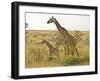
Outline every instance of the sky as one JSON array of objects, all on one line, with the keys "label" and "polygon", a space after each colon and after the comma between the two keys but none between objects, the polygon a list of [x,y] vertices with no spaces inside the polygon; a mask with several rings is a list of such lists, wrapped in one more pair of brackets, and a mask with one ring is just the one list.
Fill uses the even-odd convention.
[{"label": "sky", "polygon": [[27,26],[26,30],[56,30],[57,28],[55,24],[53,23],[47,24],[47,22],[53,15],[54,19],[55,17],[56,19],[60,24],[60,25],[66,29],[71,31],[72,30],[87,31],[89,31],[90,23],[90,16],[88,15],[84,15],[70,14],[53,14],[49,13],[51,14],[41,13],[33,13],[35,12],[29,13],[27,11],[26,16],[26,21],[24,22],[28,23],[28,28]]}]

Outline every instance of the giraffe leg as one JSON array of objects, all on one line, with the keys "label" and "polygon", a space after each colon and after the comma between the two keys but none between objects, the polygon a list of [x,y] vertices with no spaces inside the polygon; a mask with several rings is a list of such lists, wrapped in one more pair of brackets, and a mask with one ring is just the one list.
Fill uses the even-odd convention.
[{"label": "giraffe leg", "polygon": [[73,57],[73,49],[70,45],[70,53]]},{"label": "giraffe leg", "polygon": [[69,47],[67,47],[67,51],[68,55],[70,55],[70,51]]},{"label": "giraffe leg", "polygon": [[61,60],[59,54],[57,53],[56,55],[58,60],[60,61]]},{"label": "giraffe leg", "polygon": [[65,45],[64,47],[64,54],[66,57],[66,53],[67,51]]},{"label": "giraffe leg", "polygon": [[73,57],[74,52],[72,51],[71,53]]},{"label": "giraffe leg", "polygon": [[70,55],[70,51],[68,50],[67,49],[68,57]]},{"label": "giraffe leg", "polygon": [[76,48],[72,47],[72,52],[71,50],[72,54],[73,56],[75,52],[75,49]]},{"label": "giraffe leg", "polygon": [[77,49],[76,47],[76,52],[79,57],[79,54]]},{"label": "giraffe leg", "polygon": [[50,50],[49,55],[48,59],[49,58],[50,61],[52,58],[52,52]]}]

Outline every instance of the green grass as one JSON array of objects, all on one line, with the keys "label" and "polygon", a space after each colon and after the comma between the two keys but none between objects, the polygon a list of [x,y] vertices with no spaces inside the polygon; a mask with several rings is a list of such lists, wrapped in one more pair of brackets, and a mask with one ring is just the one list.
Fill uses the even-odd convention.
[{"label": "green grass", "polygon": [[[68,66],[83,65],[88,65],[89,63],[89,32],[83,31],[74,32],[76,31],[70,31],[71,34],[75,37],[76,37],[78,42],[77,43],[77,47],[79,54],[79,56],[76,55],[78,54],[70,55],[66,55],[65,57],[64,52],[63,43],[63,39],[57,31],[41,31],[43,30],[36,31],[30,30],[26,30],[26,42],[24,43],[26,43],[25,47],[26,45],[25,50],[26,48],[25,54],[26,52],[25,57],[25,67],[28,68],[43,67],[51,67],[64,66]],[[44,44],[41,44],[41,42],[44,38],[46,40],[50,43],[55,47],[59,47],[59,52],[58,50],[59,59],[54,53],[53,56],[50,56],[48,47]]]}]

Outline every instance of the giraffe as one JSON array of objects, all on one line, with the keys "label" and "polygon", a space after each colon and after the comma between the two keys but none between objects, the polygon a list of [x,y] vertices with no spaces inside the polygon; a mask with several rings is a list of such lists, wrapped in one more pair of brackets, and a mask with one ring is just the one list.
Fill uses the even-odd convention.
[{"label": "giraffe", "polygon": [[41,44],[44,44],[44,42],[49,49],[49,53],[52,57],[53,55],[54,54],[59,57],[58,52],[59,50],[51,45],[48,41],[44,40],[42,40]]},{"label": "giraffe", "polygon": [[64,39],[65,44],[66,48],[63,49],[65,49],[65,56],[66,54],[66,50],[67,48],[68,55],[71,54],[73,55],[75,52],[76,50],[77,55],[79,55],[76,47],[76,39],[70,34],[69,34],[68,30],[67,30],[59,24],[59,22],[52,16],[47,22],[47,24],[52,23],[54,23],[56,26],[58,30]]}]

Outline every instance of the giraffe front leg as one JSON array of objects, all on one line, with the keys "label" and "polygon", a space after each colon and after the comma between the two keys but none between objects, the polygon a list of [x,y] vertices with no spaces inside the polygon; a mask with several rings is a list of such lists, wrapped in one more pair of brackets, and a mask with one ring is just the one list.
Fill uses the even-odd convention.
[{"label": "giraffe front leg", "polygon": [[64,54],[66,57],[67,53],[66,46],[64,46]]},{"label": "giraffe front leg", "polygon": [[73,57],[74,53],[74,49],[75,48],[71,47],[71,50],[70,50]]},{"label": "giraffe front leg", "polygon": [[70,51],[69,46],[68,48],[67,46],[67,51],[69,57]]},{"label": "giraffe front leg", "polygon": [[50,50],[49,55],[49,60],[52,60],[52,52]]},{"label": "giraffe front leg", "polygon": [[70,53],[72,56],[75,55],[75,48],[71,47],[70,49]]}]

